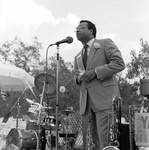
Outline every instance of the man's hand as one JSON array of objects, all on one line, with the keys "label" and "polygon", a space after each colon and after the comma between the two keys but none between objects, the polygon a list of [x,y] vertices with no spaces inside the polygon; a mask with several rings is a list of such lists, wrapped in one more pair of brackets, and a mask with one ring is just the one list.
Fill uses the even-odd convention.
[{"label": "man's hand", "polygon": [[80,78],[80,80],[85,80],[87,82],[91,81],[92,79],[96,77],[96,74],[94,69],[92,70],[86,71]]},{"label": "man's hand", "polygon": [[82,81],[81,80],[82,75],[85,73],[85,70],[79,69],[75,71],[75,75],[78,81]]}]

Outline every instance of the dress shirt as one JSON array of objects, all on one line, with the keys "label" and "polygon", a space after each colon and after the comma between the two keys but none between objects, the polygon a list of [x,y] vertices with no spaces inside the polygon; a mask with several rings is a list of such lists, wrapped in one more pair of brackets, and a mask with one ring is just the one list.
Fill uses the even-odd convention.
[{"label": "dress shirt", "polygon": [[[87,43],[85,44],[88,45],[87,50],[87,55],[89,56],[90,51],[92,43],[93,43],[95,39],[94,38],[92,39]],[[85,50],[84,48],[83,51],[83,55],[85,51]],[[84,46],[83,45],[83,47],[84,47]]]}]

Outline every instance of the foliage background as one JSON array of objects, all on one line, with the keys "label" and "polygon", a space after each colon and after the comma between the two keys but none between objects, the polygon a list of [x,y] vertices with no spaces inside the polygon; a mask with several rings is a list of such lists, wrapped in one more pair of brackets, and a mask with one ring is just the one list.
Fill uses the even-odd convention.
[{"label": "foliage background", "polygon": [[[42,50],[42,43],[39,42],[37,37],[33,37],[33,41],[30,45],[24,42],[17,36],[11,41],[6,41],[0,48],[0,57],[1,63],[10,64],[14,65],[23,69],[30,74],[36,78],[40,73],[44,73],[46,72],[56,78],[57,60],[57,55],[41,60],[39,51]],[[140,89],[139,91],[140,83],[140,79],[147,78],[149,77],[149,45],[147,41],[144,41],[141,37],[140,42],[142,48],[140,50],[138,55],[135,50],[131,51],[130,56],[131,54],[131,62],[127,63],[125,71],[117,75],[118,82],[119,84],[122,101],[122,115],[127,116],[128,114],[128,105],[141,105],[144,97],[140,95]],[[73,107],[74,111],[79,111],[79,87],[74,83],[73,78],[74,73],[73,70],[73,62],[64,62],[63,58],[59,57],[59,87],[64,86],[67,90],[63,93],[59,92],[59,109],[64,110],[68,107]],[[21,94],[20,92],[10,92],[6,92],[6,98],[0,97],[0,117],[5,116],[17,100]],[[19,118],[26,114],[28,109],[30,106],[25,98],[34,99],[34,97],[29,89],[20,100],[20,111]],[[56,101],[55,96],[51,97],[44,95],[43,101],[53,108],[50,113],[55,113]],[[40,103],[40,90],[39,92],[35,86],[33,89],[37,97],[36,101]],[[16,117],[17,115],[17,108],[15,107],[11,113],[11,116]],[[46,66],[47,63],[47,68]]]}]

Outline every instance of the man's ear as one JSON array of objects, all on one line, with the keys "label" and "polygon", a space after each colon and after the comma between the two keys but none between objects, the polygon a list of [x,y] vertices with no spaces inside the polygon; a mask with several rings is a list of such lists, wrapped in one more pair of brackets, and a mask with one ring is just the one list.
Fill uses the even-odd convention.
[{"label": "man's ear", "polygon": [[90,32],[93,36],[93,29],[90,29]]}]

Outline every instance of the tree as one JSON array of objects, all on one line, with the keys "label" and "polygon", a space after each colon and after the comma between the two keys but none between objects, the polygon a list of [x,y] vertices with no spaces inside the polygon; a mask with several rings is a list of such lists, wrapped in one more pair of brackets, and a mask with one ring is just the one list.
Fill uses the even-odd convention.
[{"label": "tree", "polygon": [[119,81],[120,91],[122,98],[123,105],[125,109],[126,113],[128,113],[128,106],[131,105],[141,105],[143,98],[140,94],[139,87],[140,85],[139,80],[134,82],[130,84],[128,81],[128,79],[134,79],[149,78],[149,68],[148,70],[149,64],[149,45],[147,41],[144,42],[144,41],[141,37],[140,41],[141,47],[142,47],[139,52],[137,56],[137,54],[135,50],[132,50],[130,54],[131,56],[131,62],[127,63],[126,65],[127,71],[125,79],[120,76]]},{"label": "tree", "polygon": [[42,48],[42,47],[41,43],[38,42],[38,38],[36,37],[33,38],[33,44],[31,45],[29,45],[25,43],[17,36],[12,40],[14,41],[4,43],[0,49],[0,54],[2,59],[4,63],[9,63],[14,65],[25,70],[26,71],[32,73],[37,67],[40,61],[40,56],[39,52]]},{"label": "tree", "polygon": [[121,114],[128,122],[129,117],[128,119],[129,113],[129,106],[134,105],[139,106],[142,102],[143,101],[139,101],[140,97],[138,90],[138,82],[130,83],[127,79],[126,77],[122,77],[121,73],[120,72],[117,76],[118,80],[118,82],[120,93],[122,105],[121,110]]},{"label": "tree", "polygon": [[128,70],[127,74],[126,75],[127,78],[132,79],[136,77],[139,78],[149,78],[149,45],[147,41],[144,42],[144,41],[141,37],[140,42],[142,47],[141,50],[140,49],[138,56],[135,50],[132,50],[130,54],[131,54],[131,62],[126,64],[126,66]]},{"label": "tree", "polygon": [[3,47],[0,47],[0,52],[1,62],[6,63],[8,60],[9,62],[9,57],[11,53],[10,52],[11,49],[10,48],[11,44],[7,41],[1,46]]}]

